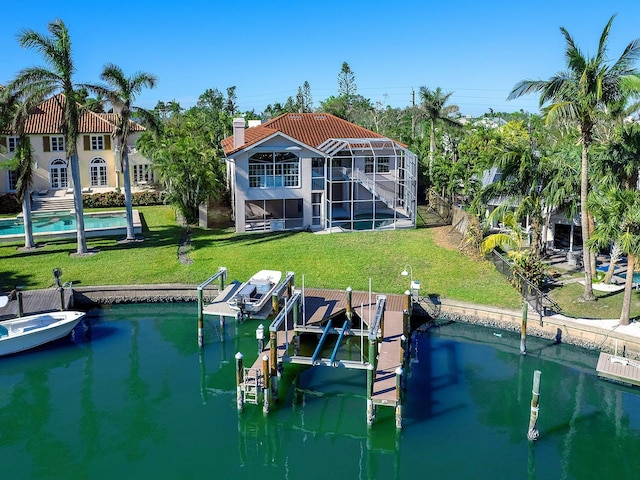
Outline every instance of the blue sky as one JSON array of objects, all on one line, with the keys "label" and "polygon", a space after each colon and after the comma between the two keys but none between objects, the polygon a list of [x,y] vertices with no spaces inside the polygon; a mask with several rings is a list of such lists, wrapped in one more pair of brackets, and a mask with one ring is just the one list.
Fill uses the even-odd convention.
[{"label": "blue sky", "polygon": [[28,10],[23,2],[2,0],[3,27],[0,31],[0,85],[8,82],[21,68],[43,64],[38,55],[20,47],[15,38],[24,28],[46,33],[47,23],[60,17],[70,30],[76,67],[76,82],[97,83],[102,66],[109,61],[122,67],[127,75],[137,71],[154,73],[159,79],[156,89],[143,92],[136,104],[152,109],[159,100],[174,100],[189,108],[208,87],[223,91],[235,84],[240,109],[261,112],[269,103],[284,102],[288,96],[295,96],[298,86],[309,80],[315,107],[324,99],[337,93],[337,77],[343,61],[348,62],[355,74],[358,92],[373,101],[401,108],[411,104],[411,92],[425,86],[453,92],[450,102],[458,105],[463,115],[481,115],[488,111],[537,111],[537,97],[527,97],[509,102],[505,98],[516,83],[524,79],[546,79],[564,68],[564,39],[558,27],[565,27],[584,51],[594,53],[600,33],[611,15],[617,13],[609,39],[610,58],[616,59],[630,40],[640,37],[640,4],[637,0],[609,1],[582,0],[486,1],[373,0],[367,1],[306,0],[238,1],[199,0],[189,1],[139,0],[120,5],[69,0],[65,2],[30,0]]}]

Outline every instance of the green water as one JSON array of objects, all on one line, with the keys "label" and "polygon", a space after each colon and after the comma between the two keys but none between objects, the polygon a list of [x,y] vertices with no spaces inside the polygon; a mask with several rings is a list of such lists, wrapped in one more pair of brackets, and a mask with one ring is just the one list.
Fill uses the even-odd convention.
[{"label": "green water", "polygon": [[[5,479],[266,479],[391,479],[395,478],[478,479],[636,479],[640,471],[640,391],[598,380],[594,373],[596,354],[530,338],[526,357],[518,354],[519,336],[458,324],[414,336],[403,431],[396,435],[392,410],[379,409],[374,428],[367,428],[365,420],[365,372],[318,367],[300,372],[267,418],[259,407],[250,405],[239,415],[236,409],[233,356],[241,350],[248,361],[256,357],[255,322],[228,323],[224,333],[217,322],[208,321],[205,327],[206,345],[202,352],[197,348],[195,304],[120,305],[92,311],[70,337],[44,349],[0,359],[0,478]],[[526,440],[533,370],[542,370],[539,428],[542,436],[533,446]],[[359,345],[350,345],[351,354],[357,356]]]}]

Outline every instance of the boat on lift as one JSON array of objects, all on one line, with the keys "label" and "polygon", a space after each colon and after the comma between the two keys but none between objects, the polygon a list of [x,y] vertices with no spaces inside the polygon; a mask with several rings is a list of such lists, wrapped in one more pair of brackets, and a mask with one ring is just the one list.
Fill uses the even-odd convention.
[{"label": "boat on lift", "polygon": [[280,271],[268,270],[261,270],[251,277],[248,281],[241,285],[239,289],[227,303],[233,309],[243,313],[258,313],[271,298],[272,294],[279,284],[282,274]]}]

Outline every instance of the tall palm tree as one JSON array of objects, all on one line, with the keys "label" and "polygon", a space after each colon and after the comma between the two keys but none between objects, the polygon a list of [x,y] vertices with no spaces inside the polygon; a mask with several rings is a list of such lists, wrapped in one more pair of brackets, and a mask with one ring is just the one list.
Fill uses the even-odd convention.
[{"label": "tall palm tree", "polygon": [[613,241],[618,245],[623,254],[627,255],[627,270],[623,303],[620,319],[620,325],[628,325],[630,321],[631,296],[633,284],[633,273],[640,254],[640,192],[636,189],[620,189],[615,186],[602,192],[598,192],[590,197],[591,203],[596,205],[595,211],[597,222],[592,236],[589,242],[589,247],[595,249],[607,246]]},{"label": "tall palm tree", "polygon": [[428,118],[430,125],[430,142],[429,165],[429,175],[432,175],[433,164],[436,147],[436,139],[435,135],[436,127],[436,123],[440,122],[457,127],[461,126],[459,122],[453,117],[459,112],[459,107],[455,105],[445,105],[449,99],[453,92],[444,93],[439,86],[435,90],[431,90],[423,85],[419,90],[419,94],[421,101],[421,106],[424,111],[424,115]]},{"label": "tall palm tree", "polygon": [[[17,174],[16,195],[22,206],[25,235],[25,249],[31,249],[35,247],[32,224],[31,207],[31,191],[34,173],[33,169],[34,159],[29,137],[25,132],[25,125],[33,105],[28,102],[21,101],[20,97],[13,94],[8,89],[2,91],[0,97],[0,109],[2,113],[0,117],[0,125],[5,124],[11,132],[18,136],[18,140],[13,159],[17,163],[16,168]],[[32,96],[29,100],[36,100]]]},{"label": "tall palm tree", "polygon": [[513,99],[536,92],[540,93],[539,102],[549,122],[555,119],[565,121],[576,122],[579,128],[582,147],[580,200],[585,276],[584,300],[589,301],[595,300],[592,287],[592,266],[587,245],[589,238],[589,220],[587,206],[587,200],[589,189],[588,175],[589,157],[589,148],[593,140],[593,129],[601,113],[623,96],[625,91],[638,88],[640,81],[634,63],[640,55],[640,46],[638,38],[629,43],[620,57],[613,63],[609,63],[606,53],[608,37],[615,14],[608,21],[600,37],[598,48],[594,57],[585,56],[575,43],[568,31],[564,27],[559,28],[566,39],[565,56],[567,63],[567,70],[554,75],[548,80],[524,80],[518,83],[509,94],[508,99]]},{"label": "tall palm tree", "polygon": [[127,77],[119,66],[111,64],[106,64],[100,77],[107,84],[86,86],[112,105],[115,114],[116,124],[114,135],[116,141],[117,161],[121,163],[124,180],[124,186],[127,228],[126,241],[136,240],[133,225],[131,189],[130,172],[127,143],[131,130],[131,120],[132,116],[139,118],[154,131],[158,130],[157,118],[151,112],[131,104],[144,87],[154,88],[157,80],[153,74],[138,72],[131,76]]},{"label": "tall palm tree", "polygon": [[64,138],[66,150],[66,160],[70,166],[73,185],[74,203],[77,231],[77,255],[84,255],[88,253],[85,235],[79,163],[77,148],[77,142],[79,134],[79,126],[80,110],[75,98],[75,86],[72,78],[75,71],[71,50],[71,43],[69,33],[63,21],[58,19],[47,24],[50,37],[32,30],[25,30],[19,34],[18,40],[21,46],[41,53],[45,62],[49,68],[41,67],[31,67],[21,70],[8,87],[11,91],[19,92],[25,98],[42,99],[58,93],[64,94],[57,97],[63,113],[62,122],[60,128]]}]

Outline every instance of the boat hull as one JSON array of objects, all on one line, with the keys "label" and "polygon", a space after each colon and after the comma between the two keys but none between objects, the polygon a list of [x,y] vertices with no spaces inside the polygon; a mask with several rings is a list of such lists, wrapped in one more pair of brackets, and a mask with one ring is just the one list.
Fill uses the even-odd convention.
[{"label": "boat hull", "polygon": [[62,311],[33,315],[14,319],[0,323],[0,357],[28,350],[62,338],[69,334],[84,316],[85,312],[67,311]]}]

